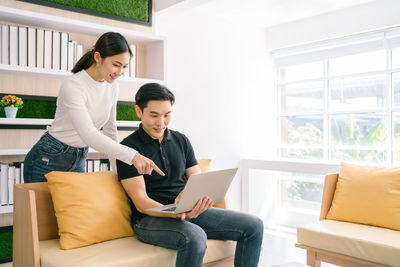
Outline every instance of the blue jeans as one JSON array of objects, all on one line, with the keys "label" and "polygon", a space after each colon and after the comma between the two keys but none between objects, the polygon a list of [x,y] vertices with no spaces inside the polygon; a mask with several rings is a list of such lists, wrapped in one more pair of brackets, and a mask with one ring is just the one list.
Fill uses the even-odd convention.
[{"label": "blue jeans", "polygon": [[52,171],[84,172],[85,168],[86,159],[88,151],[88,147],[83,147],[81,148],[69,146],[58,140],[46,132],[35,145],[34,145],[25,158],[24,163],[24,183],[43,182],[47,181],[44,175]]},{"label": "blue jeans", "polygon": [[176,262],[176,266],[183,267],[201,267],[203,263],[203,259],[206,249],[206,239],[229,240],[237,241],[234,263],[236,267],[253,267],[258,266],[260,252],[263,236],[263,223],[258,217],[244,213],[216,208],[210,208],[195,219],[190,219],[182,221],[178,219],[147,216],[137,221],[133,226],[137,237],[143,242],[171,249],[178,250]]}]

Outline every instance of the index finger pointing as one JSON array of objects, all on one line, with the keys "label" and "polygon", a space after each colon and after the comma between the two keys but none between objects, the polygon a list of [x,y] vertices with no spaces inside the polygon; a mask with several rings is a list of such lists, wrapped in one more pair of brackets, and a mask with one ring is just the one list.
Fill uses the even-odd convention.
[{"label": "index finger pointing", "polygon": [[166,176],[165,175],[157,165],[153,162],[151,162],[151,165],[154,170],[159,174],[162,176]]}]

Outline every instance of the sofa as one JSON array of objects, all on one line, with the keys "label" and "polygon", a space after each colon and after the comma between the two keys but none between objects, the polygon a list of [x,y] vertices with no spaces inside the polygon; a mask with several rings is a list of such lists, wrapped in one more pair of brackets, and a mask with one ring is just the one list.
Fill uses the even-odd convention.
[{"label": "sofa", "polygon": [[[79,266],[90,267],[120,267],[175,266],[176,251],[143,243],[134,236],[124,237],[77,248],[65,250],[60,248],[58,225],[55,213],[51,194],[47,183],[18,184],[14,188],[14,194],[13,267],[75,267]],[[230,241],[208,240],[206,253],[204,259],[204,266],[214,267],[233,266],[233,258],[236,242]],[[219,207],[226,205],[222,202]]]},{"label": "sofa", "polygon": [[[338,174],[329,174],[325,178],[321,208],[319,221],[302,227],[297,228],[297,240],[296,247],[306,249],[307,253],[307,265],[314,267],[320,266],[321,262],[325,262],[341,266],[374,266],[378,267],[389,266],[400,266],[400,231],[391,229],[353,222],[327,219],[328,213],[332,205],[339,176]],[[373,198],[374,189],[371,189],[370,193]],[[369,216],[374,216],[372,210]],[[355,214],[358,209],[353,209]]]}]

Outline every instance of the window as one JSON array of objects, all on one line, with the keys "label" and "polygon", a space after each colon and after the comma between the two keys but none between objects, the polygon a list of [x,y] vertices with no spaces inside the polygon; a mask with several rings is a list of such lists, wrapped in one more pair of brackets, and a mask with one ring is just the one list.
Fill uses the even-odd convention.
[{"label": "window", "polygon": [[400,137],[400,49],[392,46],[397,43],[397,32],[392,29],[390,31],[366,35],[349,37],[338,40],[327,41],[322,44],[309,45],[305,48],[296,48],[294,54],[292,47],[291,52],[280,51],[275,56],[277,64],[277,87],[279,99],[278,126],[279,143],[278,156],[286,158],[297,158],[306,159],[367,162],[394,164],[399,163]]},{"label": "window", "polygon": [[[368,33],[319,42],[312,44],[278,50],[273,52],[276,68],[276,89],[278,93],[277,133],[279,142],[277,154],[280,158],[301,159],[310,162],[332,160],[336,162],[345,161],[396,164],[400,163],[400,28],[393,28],[385,31]],[[304,222],[317,218],[319,211],[323,185],[323,175],[280,171],[267,174],[274,179],[277,190],[276,201],[275,225],[298,226],[300,221]]]}]

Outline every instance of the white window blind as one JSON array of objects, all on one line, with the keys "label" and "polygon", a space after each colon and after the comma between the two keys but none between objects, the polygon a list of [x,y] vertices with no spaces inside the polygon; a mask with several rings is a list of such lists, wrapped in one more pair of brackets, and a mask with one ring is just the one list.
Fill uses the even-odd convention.
[{"label": "white window blind", "polygon": [[378,50],[381,49],[400,47],[400,27],[390,29],[365,33],[344,37],[320,41],[302,45],[274,50],[272,54],[276,67],[283,67],[332,58]]}]

